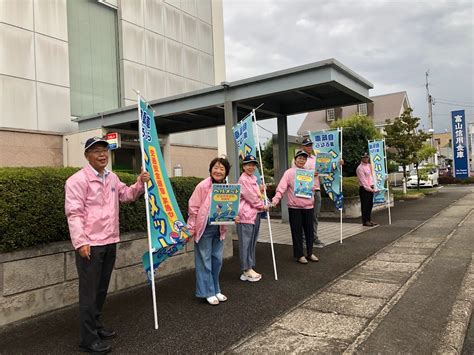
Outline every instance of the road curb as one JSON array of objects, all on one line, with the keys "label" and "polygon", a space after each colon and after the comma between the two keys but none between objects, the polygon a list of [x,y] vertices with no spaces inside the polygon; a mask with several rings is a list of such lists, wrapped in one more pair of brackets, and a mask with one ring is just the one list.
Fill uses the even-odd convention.
[{"label": "road curb", "polygon": [[471,258],[471,263],[467,269],[451,312],[448,318],[447,323],[439,342],[437,348],[434,352],[436,354],[461,354],[463,347],[466,333],[469,326],[474,300],[474,253]]}]

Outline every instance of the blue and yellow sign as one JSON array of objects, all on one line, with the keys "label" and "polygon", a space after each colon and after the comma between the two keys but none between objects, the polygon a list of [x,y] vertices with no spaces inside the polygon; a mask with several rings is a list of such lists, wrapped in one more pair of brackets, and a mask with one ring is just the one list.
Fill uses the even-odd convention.
[{"label": "blue and yellow sign", "polygon": [[[148,196],[149,227],[153,253],[153,268],[156,269],[165,260],[179,250],[181,250],[189,240],[190,236],[178,205],[168,177],[160,147],[153,113],[145,102],[141,100],[139,108],[141,124],[141,138],[143,141],[143,149],[142,153],[145,161],[145,169],[150,175],[150,180],[147,186]],[[151,274],[149,252],[146,252],[142,258],[146,274],[149,280]]]},{"label": "blue and yellow sign", "polygon": [[329,131],[310,132],[310,137],[313,142],[313,149],[316,156],[323,152],[325,156],[331,158],[330,164],[328,164],[327,169],[330,173],[321,176],[322,182],[326,192],[333,201],[337,210],[341,210],[343,207],[343,195],[341,185],[341,170],[339,162],[341,158],[340,138],[341,130],[331,130]]},{"label": "blue and yellow sign", "polygon": [[385,204],[385,193],[386,191],[385,184],[387,173],[385,161],[385,144],[384,140],[376,140],[368,142],[368,146],[370,159],[372,168],[374,185],[375,191],[373,200],[374,204]]}]

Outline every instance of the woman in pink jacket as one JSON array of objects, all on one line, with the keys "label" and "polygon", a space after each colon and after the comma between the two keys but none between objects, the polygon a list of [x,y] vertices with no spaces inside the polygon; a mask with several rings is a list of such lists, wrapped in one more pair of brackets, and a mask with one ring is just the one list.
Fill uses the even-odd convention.
[{"label": "woman in pink jacket", "polygon": [[[296,168],[303,169],[309,155],[304,151],[300,150],[295,153],[295,167],[286,170],[277,187],[276,193],[272,201],[272,205],[276,206],[286,192],[287,192],[289,219],[292,237],[294,257],[300,262],[298,263],[307,264],[309,260],[316,262],[320,260],[312,253],[313,243],[313,213],[314,195],[311,199],[295,196],[294,189]],[[303,229],[306,240],[307,259],[304,255],[303,248]]]},{"label": "woman in pink jacket", "polygon": [[259,212],[269,209],[264,204],[262,195],[259,187],[257,183],[257,178],[254,174],[257,166],[257,159],[252,155],[247,155],[242,162],[244,172],[241,175],[238,182],[241,186],[239,213],[239,223],[237,226],[237,232],[239,240],[239,253],[242,273],[239,280],[245,281],[256,282],[260,280],[262,275],[253,270],[256,264],[255,251],[260,224],[260,217]]},{"label": "woman in pink jacket", "polygon": [[209,220],[209,213],[211,202],[211,192],[213,183],[225,183],[225,179],[229,173],[230,169],[230,164],[226,158],[216,158],[211,161],[209,169],[210,177],[206,178],[197,185],[188,203],[188,216],[187,226],[194,240],[194,244],[196,283],[196,297],[205,298],[210,305],[217,305],[221,302],[225,302],[228,298],[221,291],[219,283],[219,276],[222,265],[222,258],[226,226],[210,225]]}]

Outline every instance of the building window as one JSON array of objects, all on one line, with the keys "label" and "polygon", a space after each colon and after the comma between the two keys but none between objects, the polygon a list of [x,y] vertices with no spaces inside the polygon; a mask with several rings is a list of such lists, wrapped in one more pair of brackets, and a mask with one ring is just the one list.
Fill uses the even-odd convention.
[{"label": "building window", "polygon": [[326,112],[326,117],[327,121],[334,121],[336,117],[335,113],[335,109],[333,108],[329,109],[327,109]]},{"label": "building window", "polygon": [[117,108],[120,101],[119,91],[120,87],[118,57],[118,19],[117,10],[94,1],[88,0],[67,1],[67,12],[70,82],[70,103],[72,116],[80,117]]},{"label": "building window", "polygon": [[365,103],[361,104],[358,104],[358,114],[362,116],[367,116],[367,104]]}]

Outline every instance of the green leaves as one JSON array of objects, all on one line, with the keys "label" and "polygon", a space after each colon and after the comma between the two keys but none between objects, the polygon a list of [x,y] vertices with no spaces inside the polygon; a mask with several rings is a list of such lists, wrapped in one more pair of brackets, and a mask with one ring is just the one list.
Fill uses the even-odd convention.
[{"label": "green leaves", "polygon": [[350,117],[335,121],[331,126],[333,129],[341,127],[343,128],[343,155],[344,163],[343,172],[344,176],[354,176],[356,169],[360,162],[360,157],[363,153],[368,151],[368,140],[373,140],[381,137],[376,128],[372,119],[366,116],[354,115]]},{"label": "green leaves", "polygon": [[[76,172],[78,168],[0,168],[0,252],[6,252],[58,241],[70,240],[66,217],[64,211],[64,186],[67,178]],[[132,203],[120,205],[120,228],[121,232],[136,231],[146,231],[145,206],[143,197]],[[179,205],[184,217],[187,218],[187,203],[195,187],[202,179],[194,177],[176,177],[170,179]],[[128,185],[135,183],[137,177],[132,174],[118,173],[119,178]]]}]

